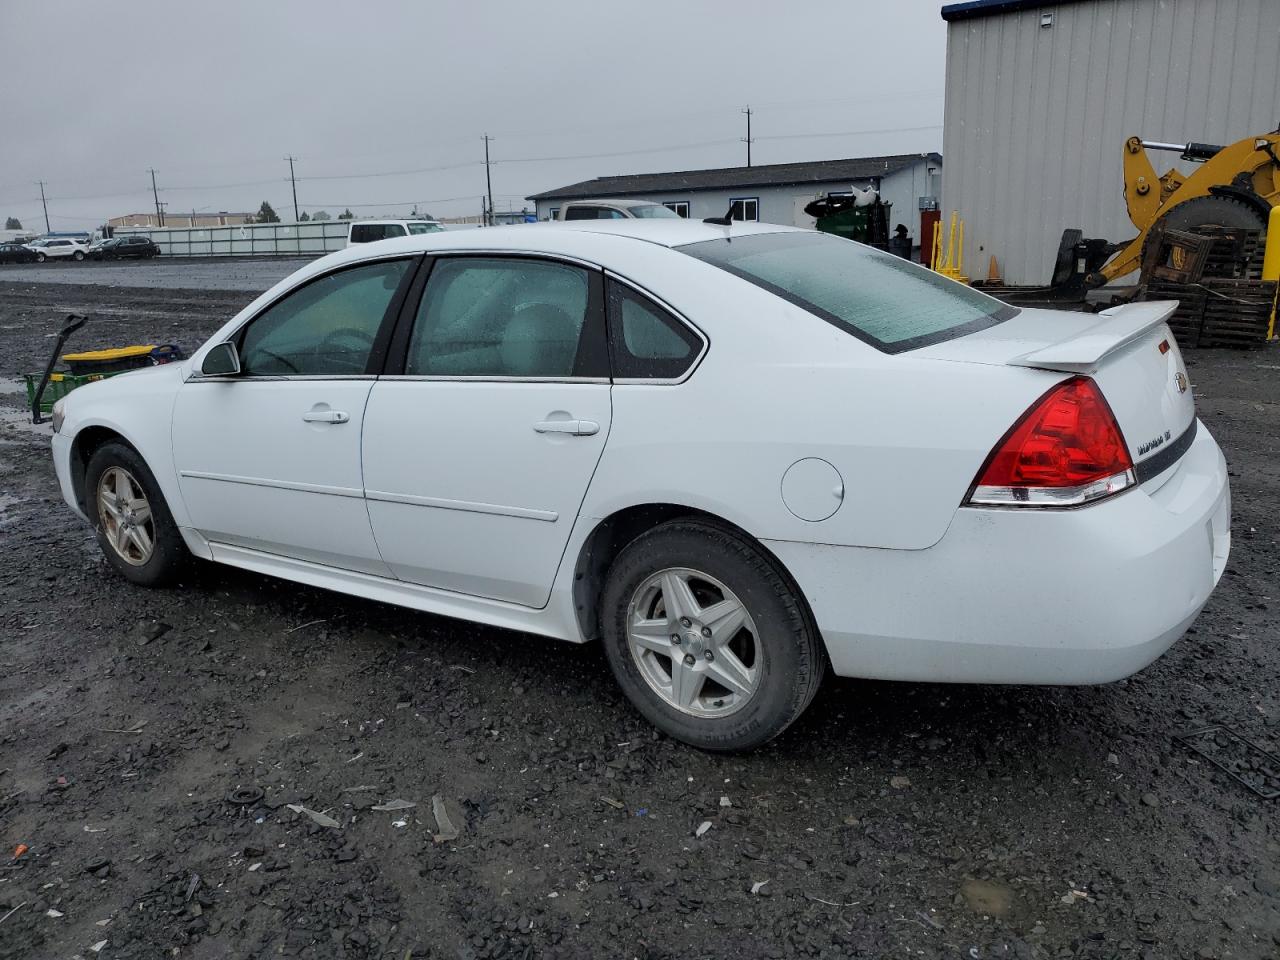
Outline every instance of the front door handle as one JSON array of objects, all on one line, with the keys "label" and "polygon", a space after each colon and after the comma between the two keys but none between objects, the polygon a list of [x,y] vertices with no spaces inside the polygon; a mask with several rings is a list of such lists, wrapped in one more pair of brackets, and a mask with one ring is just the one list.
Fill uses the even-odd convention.
[{"label": "front door handle", "polygon": [[590,436],[598,433],[600,428],[599,422],[588,420],[565,419],[567,420],[544,420],[535,423],[533,427],[536,432],[543,433],[560,433],[578,436]]},{"label": "front door handle", "polygon": [[307,422],[314,422],[336,424],[343,424],[349,421],[349,415],[345,412],[333,410],[313,410],[303,414],[302,419]]}]

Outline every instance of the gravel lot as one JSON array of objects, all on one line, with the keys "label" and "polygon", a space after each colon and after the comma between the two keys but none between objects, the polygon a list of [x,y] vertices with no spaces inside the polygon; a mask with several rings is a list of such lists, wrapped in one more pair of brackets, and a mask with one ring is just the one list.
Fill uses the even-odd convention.
[{"label": "gravel lot", "polygon": [[[179,588],[145,592],[111,575],[90,533],[59,501],[44,436],[23,423],[11,379],[0,399],[0,827],[0,957],[739,958],[771,957],[1276,958],[1280,951],[1280,800],[1261,800],[1171,740],[1176,733],[1224,722],[1280,753],[1280,547],[1280,349],[1247,352],[1202,351],[1188,356],[1202,416],[1229,454],[1234,487],[1234,552],[1221,585],[1191,633],[1155,665],[1129,681],[1095,688],[976,687],[829,681],[803,719],[769,747],[745,757],[710,757],[654,734],[620,697],[599,650],[473,626],[205,565]],[[169,263],[24,271],[58,283],[0,282],[0,378],[40,367],[62,314],[80,308],[94,319],[73,343],[83,348],[153,340],[195,345],[254,294],[195,290],[222,264],[186,265],[171,283],[143,284]],[[436,794],[461,835],[437,843]],[[273,261],[230,268],[279,271],[250,285],[256,291],[293,266]],[[289,804],[324,813],[339,826],[321,826]],[[416,807],[375,811],[397,798]]]},{"label": "gravel lot", "polygon": [[155,260],[57,262],[51,261],[41,264],[0,266],[0,283],[57,284],[147,288],[173,290],[182,288],[262,292],[315,258],[288,257],[255,259],[212,259],[163,257]]}]

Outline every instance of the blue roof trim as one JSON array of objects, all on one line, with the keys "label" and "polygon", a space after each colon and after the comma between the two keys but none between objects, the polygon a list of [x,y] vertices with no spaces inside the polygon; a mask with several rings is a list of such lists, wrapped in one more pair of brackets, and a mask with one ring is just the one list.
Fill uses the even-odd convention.
[{"label": "blue roof trim", "polygon": [[1020,11],[1030,9],[1041,9],[1059,5],[1073,0],[965,0],[967,1],[949,4],[940,9],[942,18],[947,21],[954,21]]}]

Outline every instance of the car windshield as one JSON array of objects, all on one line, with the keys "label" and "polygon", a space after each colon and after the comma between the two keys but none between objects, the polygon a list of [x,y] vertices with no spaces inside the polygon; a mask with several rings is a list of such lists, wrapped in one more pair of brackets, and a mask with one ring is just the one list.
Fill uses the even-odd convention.
[{"label": "car windshield", "polygon": [[730,237],[685,245],[675,248],[744,279],[795,304],[885,352],[896,353],[955,338],[997,324],[1017,314],[1019,310],[925,268],[857,242],[806,231]]},{"label": "car windshield", "polygon": [[434,232],[439,232],[443,229],[440,224],[431,222],[412,222],[408,224],[409,235],[416,235],[426,234]]},{"label": "car windshield", "polygon": [[627,208],[629,213],[634,217],[639,218],[675,218],[680,219],[679,215],[665,206],[658,204],[642,204],[631,206]]}]

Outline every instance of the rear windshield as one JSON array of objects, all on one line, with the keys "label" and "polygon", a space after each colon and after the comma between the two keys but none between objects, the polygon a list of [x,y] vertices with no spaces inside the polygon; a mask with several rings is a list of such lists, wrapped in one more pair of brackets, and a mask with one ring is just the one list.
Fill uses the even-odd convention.
[{"label": "rear windshield", "polygon": [[896,353],[959,337],[1009,319],[1019,311],[1010,306],[920,266],[854,241],[808,231],[753,235],[698,242],[677,247],[681,252],[715,265],[793,303],[885,352]]},{"label": "rear windshield", "polygon": [[440,224],[432,222],[410,222],[408,225],[410,235],[419,235],[436,232],[441,232],[443,229]]}]

